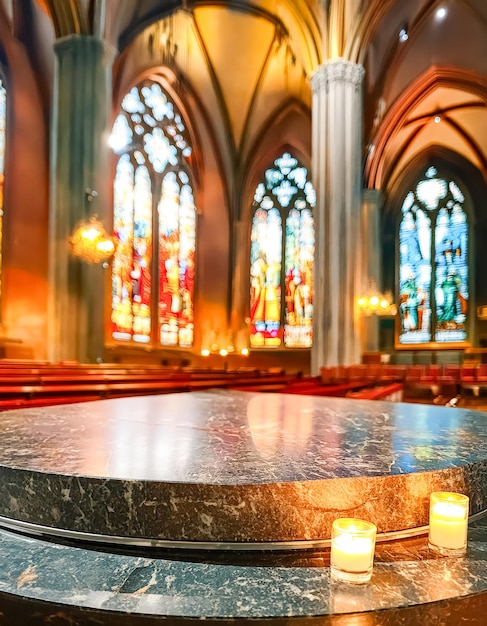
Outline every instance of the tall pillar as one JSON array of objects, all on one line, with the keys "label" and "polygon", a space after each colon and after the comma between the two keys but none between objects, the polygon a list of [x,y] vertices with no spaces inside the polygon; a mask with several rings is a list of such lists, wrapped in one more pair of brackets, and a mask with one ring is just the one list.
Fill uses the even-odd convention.
[{"label": "tall pillar", "polygon": [[234,266],[233,285],[231,297],[231,318],[230,322],[234,343],[235,349],[239,351],[244,348],[248,348],[249,336],[249,329],[247,321],[248,311],[247,312],[250,289],[249,276],[249,261],[247,257],[248,251],[249,230],[248,225],[244,222],[239,220],[234,223],[233,233],[234,247],[235,252],[234,257]]},{"label": "tall pillar", "polygon": [[70,255],[69,238],[78,223],[96,213],[107,229],[111,227],[112,217],[109,205],[109,190],[107,128],[111,89],[111,65],[112,55],[107,53],[103,41],[96,37],[74,35],[58,40],[55,45],[56,61],[52,119],[49,245],[49,322],[48,355],[49,360],[75,359],[81,362],[93,362],[103,357],[104,335],[105,273],[101,265],[88,265]]},{"label": "tall pillar", "polygon": [[359,244],[361,205],[362,97],[362,84],[364,71],[362,66],[343,59],[335,59],[322,64],[312,77],[313,102],[312,107],[312,123],[313,179],[317,194],[315,217],[316,238],[315,259],[314,337],[311,355],[311,372],[318,375],[320,366],[346,365],[359,362],[361,348],[359,326],[355,310],[355,302],[360,283],[359,278],[360,248]]},{"label": "tall pillar", "polygon": [[[364,189],[362,195],[361,232],[360,236],[361,248],[361,272],[360,276],[361,282],[361,293],[365,293],[372,280],[376,283],[378,291],[382,292],[381,275],[381,248],[379,244],[380,240],[380,212],[382,204],[382,195],[379,190],[371,189]],[[362,352],[377,352],[379,348],[379,318],[375,315],[362,318]]]}]

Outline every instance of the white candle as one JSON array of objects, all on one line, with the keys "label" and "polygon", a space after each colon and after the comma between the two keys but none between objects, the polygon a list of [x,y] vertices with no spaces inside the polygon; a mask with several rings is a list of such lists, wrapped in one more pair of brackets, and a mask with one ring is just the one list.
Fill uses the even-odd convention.
[{"label": "white candle", "polygon": [[343,581],[359,583],[367,582],[371,578],[375,546],[376,529],[375,525],[365,521],[349,518],[334,520],[332,529],[330,563],[332,577]]},{"label": "white candle", "polygon": [[429,541],[431,547],[436,547],[448,550],[465,550],[467,542],[468,520],[468,497],[462,494],[458,494],[447,492],[437,492],[431,494],[430,507]]},{"label": "white candle", "polygon": [[371,538],[363,537],[358,537],[352,534],[348,535],[343,535],[333,538],[331,546],[331,560],[334,566],[345,571],[352,572],[364,572],[368,570],[372,564],[373,558],[374,544]]}]

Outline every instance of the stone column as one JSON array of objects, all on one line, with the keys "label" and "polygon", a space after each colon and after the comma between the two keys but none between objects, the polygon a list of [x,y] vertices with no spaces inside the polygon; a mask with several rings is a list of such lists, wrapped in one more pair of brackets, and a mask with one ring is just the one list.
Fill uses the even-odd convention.
[{"label": "stone column", "polygon": [[104,339],[104,316],[106,273],[100,265],[89,265],[70,255],[69,238],[78,223],[96,213],[107,229],[112,229],[112,213],[109,201],[110,182],[108,164],[107,124],[111,93],[111,63],[113,55],[108,53],[102,40],[96,37],[74,35],[58,40],[55,45],[56,59],[52,117],[49,246],[49,321],[48,356],[49,360],[75,359],[81,362],[93,362],[103,357]]},{"label": "stone column", "polygon": [[236,221],[233,228],[234,245],[234,269],[231,299],[231,316],[230,325],[233,337],[235,349],[239,351],[244,348],[248,348],[249,336],[249,327],[246,319],[248,315],[248,304],[250,295],[249,262],[249,229],[247,224],[242,221]]},{"label": "stone column", "polygon": [[[362,192],[362,207],[360,240],[361,244],[361,265],[360,284],[361,293],[365,293],[372,279],[376,283],[378,290],[382,292],[380,229],[380,212],[382,205],[382,195],[379,190],[367,189]],[[377,315],[362,317],[362,352],[377,352],[379,348],[379,320]]]},{"label": "stone column", "polygon": [[343,59],[335,59],[322,64],[312,77],[313,102],[312,107],[312,123],[313,179],[317,194],[317,203],[315,213],[316,240],[315,259],[314,337],[311,355],[311,373],[317,375],[321,366],[347,365],[360,362],[360,336],[355,308],[355,300],[359,290],[358,269],[360,261],[361,165],[362,135],[362,84],[364,71],[362,66]]}]

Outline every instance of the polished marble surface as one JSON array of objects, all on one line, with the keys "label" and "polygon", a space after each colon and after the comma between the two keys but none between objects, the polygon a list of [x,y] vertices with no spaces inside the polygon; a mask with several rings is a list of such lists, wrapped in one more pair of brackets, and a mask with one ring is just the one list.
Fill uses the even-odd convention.
[{"label": "polished marble surface", "polygon": [[[286,622],[291,617],[322,624],[341,624],[351,626],[440,624],[447,626],[462,624],[482,624],[487,606],[487,527],[481,519],[470,526],[467,555],[461,558],[439,558],[428,551],[424,542],[406,542],[381,548],[387,555],[377,555],[370,584],[358,586],[332,582],[325,553],[300,558],[300,567],[291,562],[284,566],[264,565],[256,558],[254,564],[215,563],[157,557],[116,554],[52,543],[0,531],[0,596],[20,600],[22,610],[35,612],[37,624],[145,624],[155,618],[178,618],[182,621],[194,619],[222,623],[242,624],[249,620],[268,620],[269,624]],[[92,611],[93,621],[77,619],[72,612],[79,608]],[[17,622],[3,618],[2,625],[19,624],[17,611]],[[478,617],[479,606],[484,612]]]},{"label": "polished marble surface", "polygon": [[440,489],[466,492],[471,497],[471,513],[487,509],[487,415],[475,411],[429,406],[279,394],[215,391],[117,399],[82,404],[3,412],[0,423],[0,516],[78,532],[180,541],[263,542],[316,540],[329,538],[331,523],[338,516],[362,517],[376,523],[380,532],[414,528],[427,523],[429,493]]}]

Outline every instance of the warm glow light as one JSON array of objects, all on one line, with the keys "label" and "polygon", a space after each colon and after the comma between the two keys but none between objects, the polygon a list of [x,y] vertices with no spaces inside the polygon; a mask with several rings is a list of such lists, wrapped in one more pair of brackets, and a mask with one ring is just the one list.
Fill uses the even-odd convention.
[{"label": "warm glow light", "polygon": [[429,547],[435,551],[445,554],[460,555],[466,550],[467,542],[469,499],[466,495],[449,492],[433,492],[430,497],[429,542]]},{"label": "warm glow light", "polygon": [[76,228],[69,240],[73,254],[88,263],[99,263],[107,260],[114,254],[116,245],[116,240],[106,232],[102,223],[97,220],[95,216],[88,222],[81,222]]},{"label": "warm glow light", "polygon": [[208,349],[202,349],[201,351],[201,355],[205,357],[209,356],[210,354],[210,350]]},{"label": "warm glow light", "polygon": [[105,239],[107,240],[102,240],[97,242],[96,247],[101,253],[105,253],[107,256],[111,256],[113,253],[115,249],[115,247],[114,243],[112,239]]},{"label": "warm glow light", "polygon": [[228,351],[225,349],[221,349],[220,351],[220,355],[223,357],[227,356],[228,355]]},{"label": "warm glow light", "polygon": [[250,355],[249,354],[249,350],[247,348],[243,348],[242,350],[241,348],[241,355],[246,356]]},{"label": "warm glow light", "polygon": [[366,521],[348,518],[334,520],[332,527],[331,550],[330,558],[332,578],[346,582],[359,583],[369,582],[372,573],[376,534],[376,526]]},{"label": "warm glow light", "polygon": [[447,13],[446,9],[443,6],[436,11],[436,17],[441,20],[445,18]]},{"label": "warm glow light", "polygon": [[372,278],[369,282],[369,286],[367,292],[363,295],[359,296],[357,303],[361,313],[366,316],[374,315],[389,316],[393,316],[397,314],[397,308],[392,299],[392,295],[389,291],[384,294],[379,293],[374,280]]},{"label": "warm glow light", "polygon": [[93,227],[81,231],[81,237],[86,240],[93,241],[99,236],[99,231]]}]

